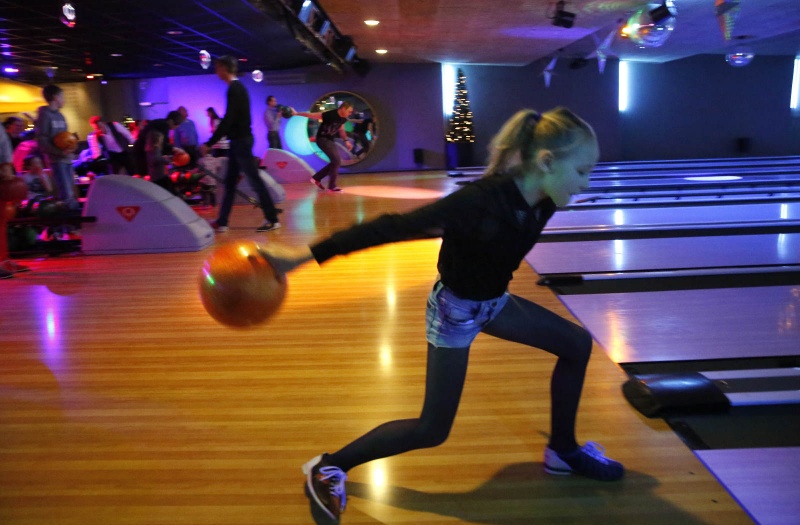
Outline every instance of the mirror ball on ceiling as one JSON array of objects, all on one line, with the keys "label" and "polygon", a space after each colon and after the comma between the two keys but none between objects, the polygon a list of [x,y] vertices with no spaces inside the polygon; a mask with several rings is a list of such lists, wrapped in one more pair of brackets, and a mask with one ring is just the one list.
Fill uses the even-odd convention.
[{"label": "mirror ball on ceiling", "polygon": [[743,46],[739,46],[727,53],[725,59],[728,64],[734,67],[744,67],[751,63],[755,55],[751,49]]},{"label": "mirror ball on ceiling", "polygon": [[74,7],[71,3],[67,2],[62,7],[62,14],[60,18],[61,22],[68,27],[72,28],[75,27],[76,21],[76,11]]},{"label": "mirror ball on ceiling", "polygon": [[628,20],[626,26],[629,30],[628,36],[636,45],[642,48],[654,48],[659,47],[664,44],[671,34],[675,27],[675,22],[677,13],[672,0],[667,0],[665,3],[672,16],[658,22],[653,22],[650,13],[651,10],[661,7],[662,4],[652,3],[648,3],[637,10]]},{"label": "mirror ball on ceiling", "polygon": [[211,61],[211,57],[210,53],[205,50],[201,50],[199,54],[200,64],[203,69],[207,69],[210,67]]}]

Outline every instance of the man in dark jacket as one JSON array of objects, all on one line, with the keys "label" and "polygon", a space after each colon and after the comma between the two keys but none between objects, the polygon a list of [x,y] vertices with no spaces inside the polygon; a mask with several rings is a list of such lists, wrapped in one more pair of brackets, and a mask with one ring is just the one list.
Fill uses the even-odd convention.
[{"label": "man in dark jacket", "polygon": [[230,56],[222,56],[214,60],[217,76],[228,84],[226,113],[213,135],[200,149],[201,156],[206,156],[213,145],[223,137],[228,137],[230,144],[230,150],[227,171],[225,179],[225,192],[217,220],[210,224],[218,232],[228,231],[228,221],[232,208],[240,172],[244,173],[251,187],[255,190],[266,221],[255,231],[263,232],[280,228],[277,215],[277,211],[264,183],[259,176],[252,152],[254,141],[251,126],[251,114],[249,94],[244,86],[237,78],[238,60]]}]

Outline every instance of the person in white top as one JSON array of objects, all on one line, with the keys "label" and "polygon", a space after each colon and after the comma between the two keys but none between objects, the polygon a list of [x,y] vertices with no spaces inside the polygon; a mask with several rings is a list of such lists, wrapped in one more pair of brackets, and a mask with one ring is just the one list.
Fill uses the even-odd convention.
[{"label": "person in white top", "polygon": [[105,153],[110,163],[113,174],[120,174],[123,167],[128,175],[136,173],[133,163],[130,147],[135,142],[131,134],[125,126],[118,122],[105,122],[98,116],[92,116],[89,121],[94,131],[86,137],[92,152],[92,158],[96,159]]},{"label": "person in white top", "polygon": [[[228,138],[224,137],[212,146],[212,157],[228,157],[230,145]],[[221,118],[213,107],[208,107],[206,111],[209,119],[209,125],[212,136],[222,119]]]}]

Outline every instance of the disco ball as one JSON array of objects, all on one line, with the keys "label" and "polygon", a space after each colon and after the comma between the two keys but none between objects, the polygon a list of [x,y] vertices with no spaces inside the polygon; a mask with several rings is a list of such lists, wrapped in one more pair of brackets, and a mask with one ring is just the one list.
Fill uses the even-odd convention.
[{"label": "disco ball", "polygon": [[258,83],[262,82],[264,77],[263,72],[259,70],[253,70],[251,74],[254,81]]},{"label": "disco ball", "polygon": [[755,55],[753,51],[748,48],[743,47],[739,47],[726,54],[726,62],[733,67],[744,67],[751,63]]},{"label": "disco ball", "polygon": [[62,15],[59,20],[66,26],[71,28],[75,27],[76,23],[76,11],[74,7],[68,2],[62,6]]},{"label": "disco ball", "polygon": [[[638,9],[628,20],[624,31],[633,43],[642,48],[654,48],[659,47],[664,44],[674,30],[677,11],[674,6],[672,0],[668,0],[663,4],[658,4],[650,3]],[[664,4],[667,8],[670,16],[654,22],[651,11],[658,9],[663,9]]]},{"label": "disco ball", "polygon": [[199,54],[200,65],[204,69],[208,69],[211,64],[211,57],[210,53],[205,50],[201,50]]}]

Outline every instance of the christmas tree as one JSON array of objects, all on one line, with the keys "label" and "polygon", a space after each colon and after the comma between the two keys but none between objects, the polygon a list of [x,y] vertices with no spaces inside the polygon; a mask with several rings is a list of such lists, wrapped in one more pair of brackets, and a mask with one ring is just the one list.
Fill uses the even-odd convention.
[{"label": "christmas tree", "polygon": [[474,142],[475,138],[473,127],[473,117],[470,107],[466,82],[466,78],[462,70],[458,68],[457,75],[457,80],[453,112],[449,120],[448,128],[446,139],[448,142],[461,143],[470,143]]}]

